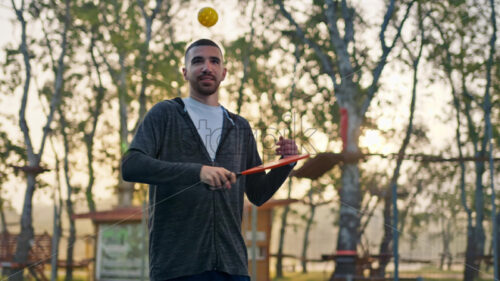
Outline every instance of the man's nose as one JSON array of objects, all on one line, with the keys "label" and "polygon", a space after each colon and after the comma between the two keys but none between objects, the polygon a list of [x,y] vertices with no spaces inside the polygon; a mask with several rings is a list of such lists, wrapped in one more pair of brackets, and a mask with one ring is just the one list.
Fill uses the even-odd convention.
[{"label": "man's nose", "polygon": [[212,69],[211,71],[211,67],[210,64],[206,62],[206,63],[203,64],[202,68],[202,72],[205,73],[211,73]]}]

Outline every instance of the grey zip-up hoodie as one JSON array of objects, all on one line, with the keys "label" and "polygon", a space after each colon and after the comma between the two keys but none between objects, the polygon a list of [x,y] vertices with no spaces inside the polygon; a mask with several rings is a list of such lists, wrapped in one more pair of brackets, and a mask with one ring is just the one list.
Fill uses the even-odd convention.
[{"label": "grey zip-up hoodie", "polygon": [[[150,277],[152,281],[169,279],[201,273],[210,270],[216,270],[235,275],[248,275],[247,262],[247,251],[241,232],[241,225],[244,201],[244,192],[253,204],[260,205],[266,202],[272,196],[285,180],[292,168],[288,166],[274,169],[269,172],[239,177],[236,184],[229,189],[211,191],[206,184],[200,182],[200,172],[202,165],[220,166],[236,173],[261,164],[253,133],[248,122],[243,118],[224,109],[224,117],[221,137],[214,162],[210,157],[180,98],[159,102],[146,115],[122,161],[122,173],[124,180],[149,184],[149,247]],[[174,195],[189,186],[193,187]]]}]

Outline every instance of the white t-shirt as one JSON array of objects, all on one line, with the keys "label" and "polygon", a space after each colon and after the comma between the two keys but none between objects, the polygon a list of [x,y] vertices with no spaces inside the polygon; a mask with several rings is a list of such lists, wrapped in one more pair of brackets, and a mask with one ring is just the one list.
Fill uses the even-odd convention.
[{"label": "white t-shirt", "polygon": [[183,99],[186,109],[196,128],[213,162],[215,160],[215,156],[220,139],[223,126],[223,110],[221,106],[212,106],[204,104],[189,97]]}]

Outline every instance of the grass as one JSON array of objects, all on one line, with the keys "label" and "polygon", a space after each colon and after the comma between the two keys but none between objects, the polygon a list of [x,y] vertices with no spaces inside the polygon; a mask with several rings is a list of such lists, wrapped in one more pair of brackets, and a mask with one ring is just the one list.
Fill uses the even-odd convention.
[{"label": "grass", "polygon": [[[463,280],[462,273],[464,272],[455,270],[453,271],[444,271],[434,267],[427,267],[417,271],[406,271],[400,273],[400,277],[415,277],[419,276],[423,277],[424,281],[458,281]],[[330,277],[332,272],[327,271],[325,272],[310,272],[306,274],[299,272],[284,272],[285,276],[282,278],[275,278],[271,280],[276,281],[328,281]],[[485,278],[483,275],[483,278],[480,278],[476,281],[493,281],[493,277],[489,278]],[[492,276],[488,271],[488,275]]]},{"label": "grass", "polygon": [[[88,281],[88,276],[86,272],[81,270],[74,270],[73,272],[73,276],[72,281]],[[65,270],[61,268],[58,272],[57,281],[64,281],[65,279]],[[29,281],[35,281],[35,279],[30,275],[29,275],[27,269],[24,274],[24,279],[22,280]],[[51,271],[45,271],[45,278],[46,276],[49,280],[51,276]],[[6,276],[0,275],[0,280],[6,280],[9,278]]]},{"label": "grass", "polygon": [[301,272],[290,273],[286,272],[284,277],[282,278],[275,278],[272,280],[277,281],[287,281],[291,280],[296,281],[327,281],[329,278],[331,273],[329,272],[310,272],[306,274],[300,273]]}]

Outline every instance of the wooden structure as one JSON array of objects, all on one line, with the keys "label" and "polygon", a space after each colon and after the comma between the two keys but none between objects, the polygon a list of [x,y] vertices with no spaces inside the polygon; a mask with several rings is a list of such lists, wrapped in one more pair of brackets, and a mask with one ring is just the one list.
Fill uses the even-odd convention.
[{"label": "wooden structure", "polygon": [[14,257],[17,246],[18,234],[11,234],[7,232],[2,232],[0,235],[0,267],[5,268],[11,268],[15,269],[28,268],[30,274],[38,280],[48,280],[44,273],[46,264],[50,264],[52,255],[51,251],[52,245],[52,239],[50,235],[46,233],[34,236],[33,243],[29,253],[27,262],[22,264],[14,261]]},{"label": "wooden structure", "polygon": [[[336,262],[338,266],[342,266],[342,262],[350,262],[345,259],[353,259],[355,266],[355,276],[351,277],[333,277],[332,281],[345,281],[349,280],[354,281],[385,281],[394,280],[394,277],[384,277],[378,276],[378,267],[375,267],[374,264],[379,264],[381,259],[391,259],[393,255],[359,255],[354,251],[347,251],[337,251],[336,254],[331,255],[322,255],[321,259],[324,261],[330,261],[332,260]],[[421,277],[401,278],[400,276],[399,281],[422,281],[425,280]],[[430,261],[426,260],[402,259],[400,260],[402,261],[424,263],[430,263]]]},{"label": "wooden structure", "polygon": [[148,235],[146,235],[146,227],[143,223],[143,214],[141,206],[134,206],[132,207],[123,207],[110,210],[73,215],[71,219],[91,219],[94,225],[94,242],[87,254],[87,260],[94,261],[89,276],[89,280],[142,280],[141,276],[146,277],[148,272],[146,242]]},{"label": "wooden structure", "polygon": [[324,255],[321,257],[323,261],[328,261],[332,260],[336,262],[338,267],[343,265],[341,264],[347,260],[345,259],[350,259],[354,260],[356,276],[361,277],[365,277],[367,272],[369,277],[373,277],[377,275],[377,269],[379,268],[374,267],[374,264],[378,264],[380,260],[385,259],[391,259],[393,255],[359,255],[354,251],[337,251],[336,254]]},{"label": "wooden structure", "polygon": [[[271,280],[269,271],[270,267],[270,242],[272,227],[272,211],[275,207],[284,206],[299,201],[295,199],[290,199],[278,200],[272,199],[261,206],[257,208],[257,222],[256,245],[257,246],[256,257],[257,277],[253,280],[263,281],[267,281]],[[249,273],[252,274],[252,257],[251,253],[252,237],[252,226],[251,219],[252,221],[251,213],[252,205],[246,201],[242,226],[242,233],[245,240],[248,251],[249,265]]]}]

